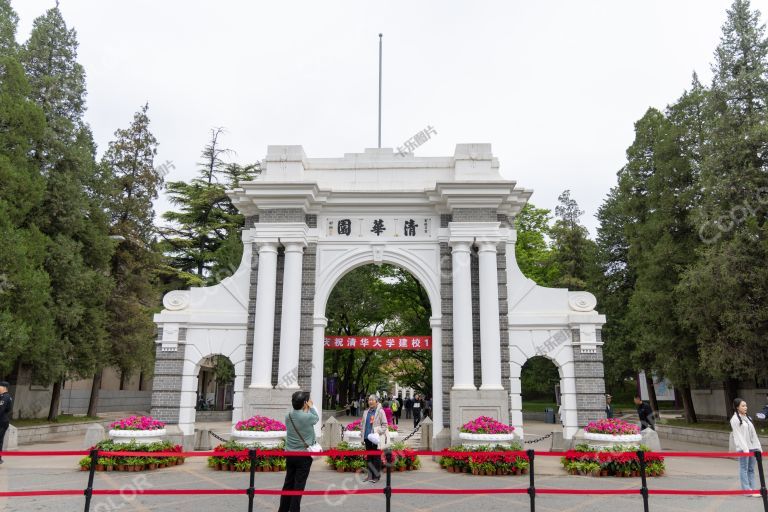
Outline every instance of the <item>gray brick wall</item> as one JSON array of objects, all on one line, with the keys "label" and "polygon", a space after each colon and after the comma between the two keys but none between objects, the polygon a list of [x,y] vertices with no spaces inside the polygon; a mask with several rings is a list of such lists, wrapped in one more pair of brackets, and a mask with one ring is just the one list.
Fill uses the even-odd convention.
[{"label": "gray brick wall", "polygon": [[441,327],[442,349],[442,364],[443,426],[450,428],[450,391],[453,385],[453,326],[452,309],[453,305],[452,296],[452,270],[451,247],[446,243],[440,243],[441,281]]},{"label": "gray brick wall", "polygon": [[305,215],[305,221],[306,225],[310,228],[317,228],[317,215],[313,214],[307,214],[309,215]]},{"label": "gray brick wall", "polygon": [[[502,385],[506,391],[508,396],[511,390],[510,385],[510,349],[509,342],[508,319],[507,283],[506,260],[506,244],[500,242],[497,246],[498,298],[499,296],[499,318],[501,353],[501,369]],[[509,409],[508,414],[511,419],[511,398],[507,400]]]},{"label": "gray brick wall", "polygon": [[[576,387],[576,399],[578,411],[578,424],[581,428],[591,421],[597,420],[605,417],[605,391],[602,347],[598,346],[595,354],[582,354],[579,346],[573,346],[575,383]],[[578,329],[573,329],[572,338],[577,344],[580,338]],[[600,339],[599,330],[598,331],[598,340]]]},{"label": "gray brick wall", "polygon": [[277,263],[277,272],[275,302],[274,329],[273,333],[272,374],[272,385],[277,386],[279,379],[278,373],[279,367],[279,345],[281,329],[281,318],[282,308],[284,265],[285,261],[284,248],[280,247],[278,250]]},{"label": "gray brick wall", "polygon": [[[309,244],[304,253],[302,275],[300,339],[299,358],[298,385],[304,390],[310,390],[311,383],[313,347],[315,279],[317,244]],[[316,397],[317,401],[322,397]],[[312,227],[308,222],[308,227]]]},{"label": "gray brick wall", "polygon": [[455,208],[452,213],[452,220],[456,222],[497,222],[498,219],[496,210],[492,208]]},{"label": "gray brick wall", "polygon": [[472,320],[473,338],[473,364],[474,384],[477,389],[482,385],[482,371],[481,373],[482,363],[480,330],[479,283],[479,261],[477,249],[474,245],[470,251],[471,273]]},{"label": "gray brick wall", "polygon": [[260,211],[259,220],[260,223],[271,223],[294,222],[306,222],[304,211],[299,208],[297,209],[278,209],[262,210]]},{"label": "gray brick wall", "polygon": [[157,419],[169,424],[177,424],[179,420],[179,412],[181,400],[181,383],[186,345],[180,342],[176,351],[162,351],[160,345],[156,345],[156,355],[151,406],[151,415]]},{"label": "gray brick wall", "polygon": [[258,250],[254,245],[252,254],[250,278],[248,313],[248,320],[246,340],[246,354],[245,377],[245,386],[250,385],[251,381],[254,333],[255,329],[255,316],[256,300],[258,277]]}]

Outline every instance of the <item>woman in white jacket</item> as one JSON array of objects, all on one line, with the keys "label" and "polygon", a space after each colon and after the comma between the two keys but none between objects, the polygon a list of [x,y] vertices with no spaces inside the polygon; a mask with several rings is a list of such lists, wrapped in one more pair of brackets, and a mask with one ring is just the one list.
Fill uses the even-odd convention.
[{"label": "woman in white jacket", "polygon": [[[730,421],[733,432],[733,439],[736,450],[740,452],[747,452],[762,451],[762,449],[753,424],[751,420],[747,415],[747,404],[742,398],[736,398],[733,403],[734,414]],[[745,456],[739,457],[740,482],[742,490],[753,490],[757,489],[755,476],[755,458],[751,453],[750,456]],[[751,496],[760,497],[760,494],[754,494]]]}]

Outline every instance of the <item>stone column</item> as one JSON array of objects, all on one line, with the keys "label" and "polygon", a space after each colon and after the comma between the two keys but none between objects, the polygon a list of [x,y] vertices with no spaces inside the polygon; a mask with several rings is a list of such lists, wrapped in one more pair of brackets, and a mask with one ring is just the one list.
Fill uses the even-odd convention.
[{"label": "stone column", "polygon": [[479,289],[481,353],[481,369],[482,379],[481,390],[504,390],[501,381],[501,358],[499,312],[499,302],[496,242],[482,241],[479,245]]},{"label": "stone column", "polygon": [[442,378],[442,317],[431,317],[430,322],[432,338],[432,375],[433,387],[436,391],[432,397],[433,404],[432,405],[434,428],[433,435],[437,435],[443,429],[443,401]]},{"label": "stone column", "polygon": [[452,263],[453,281],[452,285],[453,299],[454,382],[453,390],[475,390],[473,366],[474,359],[473,352],[472,310],[470,253],[472,241],[451,241],[452,251]]},{"label": "stone column", "polygon": [[[325,329],[327,325],[327,319],[324,317],[313,317],[313,335],[312,358],[313,364],[311,378],[311,389],[310,394],[313,401],[322,419],[323,403],[323,384],[324,362],[324,343]],[[321,436],[322,420],[315,425],[315,432],[317,436]]]},{"label": "stone column", "polygon": [[284,263],[282,305],[280,336],[280,349],[278,371],[278,386],[285,389],[299,389],[298,378],[299,349],[301,313],[301,294],[302,272],[303,244],[299,242],[285,243],[285,258]]},{"label": "stone column", "polygon": [[250,387],[271,389],[272,362],[276,287],[277,267],[277,242],[259,242],[258,278],[254,333],[252,371]]}]

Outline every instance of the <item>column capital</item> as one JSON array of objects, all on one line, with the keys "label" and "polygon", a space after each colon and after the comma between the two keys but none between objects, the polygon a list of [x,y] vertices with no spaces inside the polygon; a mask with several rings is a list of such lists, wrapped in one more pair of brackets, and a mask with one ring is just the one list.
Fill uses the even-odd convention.
[{"label": "column capital", "polygon": [[477,243],[479,252],[488,252],[497,253],[497,247],[498,241],[482,240],[478,240]]},{"label": "column capital", "polygon": [[284,247],[286,253],[302,253],[307,244],[305,240],[291,240],[289,241],[280,239]]},{"label": "column capital", "polygon": [[451,248],[452,248],[452,252],[462,252],[469,253],[474,240],[456,239],[448,242]]},{"label": "column capital", "polygon": [[256,245],[257,245],[259,254],[264,253],[272,252],[277,253],[278,247],[278,240],[265,240],[263,239],[255,241]]},{"label": "column capital", "polygon": [[314,327],[326,327],[328,323],[328,319],[326,317],[322,316],[323,317],[314,317],[313,319],[313,323]]},{"label": "column capital", "polygon": [[431,329],[432,328],[438,328],[442,327],[442,317],[440,316],[431,316],[429,320]]}]

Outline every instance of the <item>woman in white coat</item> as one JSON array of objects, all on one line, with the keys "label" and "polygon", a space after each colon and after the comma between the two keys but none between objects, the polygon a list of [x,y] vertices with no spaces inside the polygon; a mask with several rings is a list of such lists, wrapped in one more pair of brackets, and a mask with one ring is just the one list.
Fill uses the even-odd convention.
[{"label": "woman in white coat", "polygon": [[[736,451],[750,453],[750,455],[739,457],[739,466],[740,482],[742,490],[757,490],[755,475],[755,456],[750,452],[762,451],[761,445],[758,438],[753,424],[751,420],[747,415],[747,402],[740,398],[736,398],[733,403],[734,414],[730,420],[730,422],[733,432],[733,440]],[[751,494],[755,497],[760,497],[760,494]]]},{"label": "woman in white coat", "polygon": [[[370,395],[368,399],[368,408],[364,411],[362,416],[361,431],[366,450],[378,450],[378,445],[370,441],[367,437],[374,432],[378,436],[383,435],[388,431],[387,420],[384,411],[375,395]],[[364,480],[372,483],[376,483],[380,480],[381,474],[382,463],[380,455],[370,455],[367,457],[368,463],[368,477]]]}]

